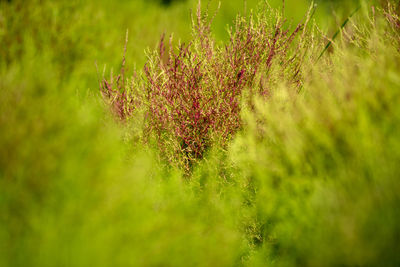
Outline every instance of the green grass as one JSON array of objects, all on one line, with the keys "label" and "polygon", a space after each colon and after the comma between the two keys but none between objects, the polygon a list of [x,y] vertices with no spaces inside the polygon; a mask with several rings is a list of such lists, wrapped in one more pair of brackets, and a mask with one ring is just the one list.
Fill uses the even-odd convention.
[{"label": "green grass", "polygon": [[[188,41],[191,37],[189,8],[195,9],[197,1],[178,1],[167,7],[152,1],[32,1],[13,0],[0,2],[0,266],[315,266],[399,266],[400,204],[400,104],[400,28],[398,8],[393,0],[391,8],[365,2],[333,41],[331,47],[316,61],[328,41],[323,36],[332,36],[358,3],[319,3],[314,19],[321,32],[311,24],[307,35],[308,49],[301,68],[301,91],[289,80],[277,60],[268,73],[270,92],[267,98],[259,96],[243,97],[240,129],[225,146],[212,145],[193,166],[189,174],[159,157],[158,147],[141,142],[143,121],[136,117],[124,123],[115,118],[99,92],[98,77],[107,63],[106,74],[112,67],[117,74],[121,65],[126,29],[130,32],[127,53],[128,78],[135,68],[139,76],[146,60],[145,49],[156,47],[162,32],[173,33],[176,40]],[[228,40],[225,29],[244,5],[239,1],[224,1],[213,25],[213,34],[217,43],[222,44]],[[286,1],[285,13],[293,25],[303,17],[308,6],[306,1]],[[257,1],[247,1],[247,6],[256,9]],[[332,6],[336,8],[337,20],[331,14]],[[280,7],[278,0],[270,4]],[[217,3],[211,2],[211,12]],[[95,61],[101,70],[98,75]]]}]

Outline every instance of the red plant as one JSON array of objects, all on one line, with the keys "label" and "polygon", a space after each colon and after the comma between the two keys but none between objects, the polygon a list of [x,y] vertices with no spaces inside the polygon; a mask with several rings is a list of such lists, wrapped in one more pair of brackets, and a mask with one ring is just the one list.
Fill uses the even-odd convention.
[{"label": "red plant", "polygon": [[[282,69],[282,76],[289,67],[293,69],[291,77],[286,79],[296,83],[299,79],[300,54],[298,46],[293,48],[292,44],[303,25],[298,25],[292,32],[284,28],[285,21],[276,12],[272,19],[263,14],[255,20],[252,16],[248,20],[239,16],[231,33],[229,42],[221,47],[215,47],[210,28],[212,19],[208,21],[207,14],[203,16],[199,5],[197,11],[197,20],[193,22],[194,38],[188,45],[182,44],[174,51],[171,37],[168,53],[165,48],[164,36],[162,36],[158,51],[150,55],[144,69],[145,83],[143,105],[147,112],[145,134],[149,138],[155,137],[159,148],[163,155],[168,161],[177,163],[188,172],[194,161],[201,159],[209,146],[214,143],[225,145],[241,126],[240,113],[240,105],[243,91],[249,87],[251,94],[269,95],[268,82],[274,65]],[[123,120],[132,114],[133,105],[126,98],[127,87],[117,78],[116,89],[107,81],[103,79],[102,91],[110,101],[117,115]]]}]

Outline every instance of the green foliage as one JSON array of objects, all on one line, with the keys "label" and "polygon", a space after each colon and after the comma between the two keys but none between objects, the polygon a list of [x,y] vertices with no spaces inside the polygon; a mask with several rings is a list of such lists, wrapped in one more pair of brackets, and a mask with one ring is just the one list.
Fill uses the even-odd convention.
[{"label": "green foliage", "polygon": [[257,99],[254,111],[244,112],[244,118],[247,123],[243,133],[232,146],[232,160],[238,164],[238,176],[250,190],[257,192],[251,202],[254,207],[259,228],[256,232],[262,241],[252,258],[256,265],[272,258],[279,265],[304,265],[311,266],[334,265],[350,265],[397,266],[400,262],[397,252],[399,248],[397,240],[400,233],[398,204],[400,200],[398,177],[399,173],[398,163],[400,158],[399,119],[400,57],[395,43],[386,34],[392,30],[379,11],[379,15],[370,18],[370,22],[356,21],[346,34],[352,34],[352,48],[345,43],[336,48],[340,52],[311,69],[302,94],[296,95],[286,86],[278,87],[269,101]]},{"label": "green foliage", "polygon": [[[127,47],[124,83],[146,85],[146,79],[136,80],[128,66],[134,59],[140,68],[146,60],[142,50],[147,45],[154,47],[162,33],[173,31],[185,41],[190,36],[188,7],[195,7],[193,1],[177,1],[168,7],[143,1],[65,1],[0,1],[0,266],[243,266],[335,266],[340,265],[399,266],[400,185],[398,178],[400,174],[400,90],[399,17],[397,2],[389,1],[373,8],[366,2],[332,43],[332,49],[317,60],[327,42],[312,30],[299,33],[301,47],[299,77],[299,83],[291,82],[292,68],[281,70],[281,60],[276,60],[268,73],[269,97],[249,94],[255,87],[250,83],[246,85],[240,105],[240,130],[224,146],[210,145],[192,168],[190,175],[161,159],[157,148],[142,143],[142,132],[146,121],[143,113],[132,114],[127,123],[117,121],[99,94],[95,60],[102,66],[105,62],[115,68],[120,67],[124,33],[128,28],[130,39]],[[229,41],[219,31],[229,22],[216,16],[214,29],[216,48]],[[228,6],[240,12],[241,3],[232,1]],[[230,14],[223,1],[220,14]],[[288,0],[285,13],[294,13]],[[319,22],[321,9],[316,9],[315,18]],[[259,84],[261,73],[253,79]],[[333,33],[340,25],[332,28]]]},{"label": "green foliage", "polygon": [[[232,207],[222,208],[210,203],[205,203],[185,185],[179,171],[165,170],[154,160],[155,156],[144,148],[129,152],[122,140],[124,136],[119,126],[104,112],[105,108],[94,96],[82,97],[72,93],[75,83],[60,82],[61,78],[53,74],[54,62],[27,52],[18,62],[24,67],[14,64],[2,70],[0,86],[2,94],[0,123],[1,127],[0,190],[0,266],[87,266],[93,264],[98,266],[185,265],[233,265],[237,256],[232,251],[239,251],[241,244],[240,236],[230,215]],[[214,246],[222,246],[217,251]]]}]

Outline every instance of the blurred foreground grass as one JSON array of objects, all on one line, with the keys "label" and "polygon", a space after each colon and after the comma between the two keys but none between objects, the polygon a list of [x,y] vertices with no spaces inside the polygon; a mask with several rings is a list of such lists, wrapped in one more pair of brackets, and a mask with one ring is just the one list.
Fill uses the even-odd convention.
[{"label": "blurred foreground grass", "polygon": [[[309,69],[310,77],[305,79],[303,92],[295,97],[290,88],[282,84],[268,102],[257,99],[255,109],[242,112],[246,127],[233,141],[227,151],[212,148],[206,157],[195,169],[189,181],[180,172],[159,162],[155,151],[130,141],[126,128],[118,124],[109,114],[98,94],[98,80],[94,63],[117,69],[121,63],[125,30],[130,30],[127,59],[141,68],[145,60],[144,48],[155,46],[162,32],[172,33],[184,40],[190,35],[189,8],[194,8],[194,1],[179,1],[168,7],[145,1],[0,1],[0,266],[187,266],[278,265],[335,266],[339,265],[396,266],[400,264],[399,245],[400,107],[400,59],[396,35],[382,17],[373,22],[360,15],[351,29],[356,33],[354,43],[338,42],[335,54]],[[217,40],[226,39],[223,30],[244,3],[224,1],[214,26]],[[287,1],[286,8],[293,18],[301,18],[308,4],[298,1]],[[322,21],[325,13],[320,13],[316,19]],[[248,1],[248,6],[256,6],[256,1]],[[366,13],[370,10],[367,3],[362,12]]]}]

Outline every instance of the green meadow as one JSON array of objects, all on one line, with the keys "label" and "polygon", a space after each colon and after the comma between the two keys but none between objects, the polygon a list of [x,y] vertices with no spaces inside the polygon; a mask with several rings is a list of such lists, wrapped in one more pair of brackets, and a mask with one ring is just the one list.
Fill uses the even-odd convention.
[{"label": "green meadow", "polygon": [[395,0],[368,1],[249,0],[221,1],[172,0],[0,0],[0,266],[400,266],[400,4]]}]

